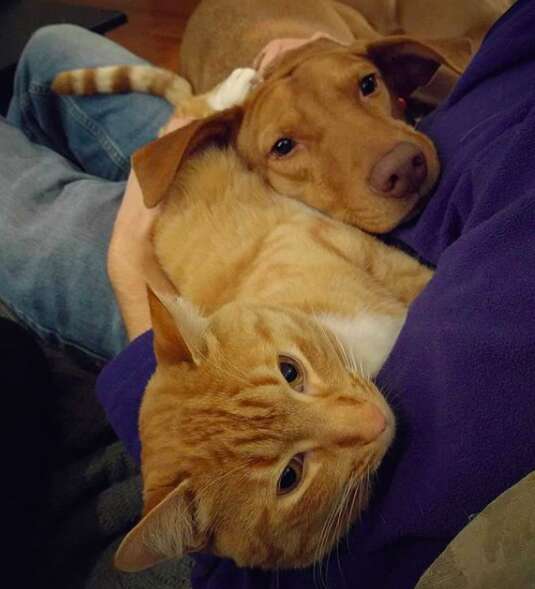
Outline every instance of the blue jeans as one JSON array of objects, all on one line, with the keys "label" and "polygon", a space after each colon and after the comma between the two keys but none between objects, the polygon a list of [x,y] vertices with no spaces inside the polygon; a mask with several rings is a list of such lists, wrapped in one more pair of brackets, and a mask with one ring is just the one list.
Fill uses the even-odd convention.
[{"label": "blue jeans", "polygon": [[132,152],[155,137],[172,112],[171,106],[159,98],[139,94],[89,97],[58,97],[48,89],[56,73],[68,69],[101,65],[146,63],[107,39],[71,25],[53,25],[37,31],[26,46],[16,73],[14,94],[6,121],[0,118],[0,300],[24,323],[42,337],[53,343],[75,348],[97,359],[107,359],[118,353],[127,343],[124,327],[106,273],[106,254],[113,223],[123,195]]}]

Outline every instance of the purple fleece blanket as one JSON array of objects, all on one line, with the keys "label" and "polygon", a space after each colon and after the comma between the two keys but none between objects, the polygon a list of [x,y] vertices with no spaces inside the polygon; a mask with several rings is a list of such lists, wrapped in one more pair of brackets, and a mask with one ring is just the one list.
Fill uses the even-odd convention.
[{"label": "purple fleece blanket", "polygon": [[[535,7],[535,2],[522,0],[495,26],[450,99],[421,126],[437,143],[444,172],[436,191],[421,216],[392,235],[437,268],[436,276],[411,308],[408,320],[377,381],[394,404],[400,426],[396,444],[380,470],[373,502],[361,522],[355,525],[326,569],[327,587],[339,589],[401,589],[413,587],[422,573],[469,520],[499,494],[535,468]],[[150,334],[144,334],[106,368],[98,381],[98,394],[115,429],[133,455],[139,457],[137,414],[143,389],[154,368]],[[236,568],[231,562],[208,556],[198,556],[193,581],[195,589],[309,589],[319,582],[312,569],[271,573]]]}]

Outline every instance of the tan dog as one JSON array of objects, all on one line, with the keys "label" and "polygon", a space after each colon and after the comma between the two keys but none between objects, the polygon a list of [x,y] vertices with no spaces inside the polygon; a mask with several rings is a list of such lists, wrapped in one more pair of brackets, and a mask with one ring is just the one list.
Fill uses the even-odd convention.
[{"label": "tan dog", "polygon": [[[182,69],[197,94],[207,92],[239,66],[257,66],[263,79],[232,119],[224,116],[225,136],[235,144],[242,159],[279,192],[302,201],[341,220],[375,233],[389,231],[410,215],[433,186],[439,175],[438,159],[431,141],[404,123],[400,101],[428,82],[442,63],[457,73],[462,72],[470,53],[470,44],[465,40],[422,42],[406,36],[380,37],[363,16],[347,6],[324,0],[309,0],[306,4],[275,0],[268,4],[259,0],[203,0],[188,23],[181,52]],[[183,84],[172,89],[170,78],[139,85],[135,88],[166,96],[185,92]],[[154,204],[160,201],[168,186],[167,178],[157,177],[152,183],[151,198]],[[116,83],[108,84],[108,88],[121,90],[126,79],[126,66],[117,70]],[[174,141],[183,142],[172,135],[162,143],[162,158],[168,149],[175,153]],[[84,93],[95,88],[90,76],[80,77]],[[194,116],[202,116],[208,113],[201,100]]]},{"label": "tan dog", "polygon": [[[232,141],[244,162],[280,193],[302,201],[338,219],[374,233],[386,233],[408,217],[430,191],[439,176],[439,163],[432,142],[403,121],[402,101],[416,89],[427,84],[442,63],[460,74],[470,56],[467,41],[434,41],[432,45],[406,36],[380,37],[359,14],[348,7],[325,0],[309,0],[306,4],[277,0],[266,3],[259,0],[203,0],[188,22],[181,51],[182,69],[195,93],[207,93],[239,67],[256,66],[263,81],[251,93],[232,119],[223,117],[226,138]],[[168,97],[185,95],[190,89],[163,75],[151,83],[139,67],[115,68],[115,79],[104,86],[114,91],[128,89],[128,80],[138,80],[131,87]],[[161,200],[169,185],[166,177],[153,178],[150,194],[154,206]],[[79,72],[77,93],[90,93],[98,89],[89,71]],[[175,140],[180,146],[184,139],[170,134],[161,145],[162,154],[176,152]],[[201,99],[193,117],[208,114]],[[63,89],[57,80],[54,87],[59,92],[71,91],[70,82]]]},{"label": "tan dog", "polygon": [[[403,122],[397,98],[409,96],[415,88],[425,85],[443,62],[460,74],[466,62],[469,50],[464,42],[442,42],[431,45],[405,37],[380,38],[362,18],[360,22],[362,36],[372,40],[355,41],[355,18],[350,27],[333,3],[322,0],[308,1],[306,5],[278,0],[268,3],[250,0],[237,4],[229,0],[204,0],[192,16],[186,29],[181,50],[182,71],[196,92],[206,92],[238,66],[247,66],[258,62],[257,56],[276,39],[304,40],[302,47],[278,52],[269,65],[261,64],[264,82],[253,91],[234,121],[224,121],[239,153],[249,167],[254,168],[279,192],[300,200],[339,219],[378,234],[391,230],[411,213],[424,195],[428,194],[439,176],[439,165],[434,148],[428,139]],[[171,135],[161,147],[173,149]],[[167,188],[162,181],[160,190],[151,191],[156,196]]]},{"label": "tan dog", "polygon": [[[431,141],[402,120],[397,98],[411,93],[414,88],[426,82],[441,62],[454,63],[428,45],[402,36],[368,42],[357,42],[347,47],[327,39],[320,39],[286,53],[264,72],[264,82],[256,87],[232,118],[225,116],[222,121],[227,139],[233,142],[244,161],[279,192],[302,201],[338,219],[372,232],[386,232],[400,223],[432,188],[439,175],[439,162]],[[160,175],[155,177],[149,193],[155,205],[168,189],[168,181]],[[182,142],[184,137],[171,134],[160,142],[161,155],[178,152],[174,141]],[[197,132],[203,133],[201,124]]]},{"label": "tan dog", "polygon": [[[356,42],[347,47],[327,38],[320,38],[285,53],[273,64],[262,69],[263,81],[250,91],[252,68],[236,69],[212,91],[191,96],[187,83],[173,74],[147,66],[115,66],[66,72],[58,76],[52,86],[56,92],[82,94],[136,90],[161,95],[178,105],[175,114],[183,125],[186,120],[198,119],[233,104],[242,104],[230,117],[221,113],[224,141],[231,141],[246,164],[280,193],[302,201],[338,219],[372,232],[385,232],[394,227],[409,214],[433,186],[439,176],[439,163],[432,142],[403,121],[397,97],[406,95],[429,78],[445,57],[424,43],[405,37],[391,37],[368,42]],[[158,144],[162,159],[175,158],[177,171],[179,164],[176,153],[195,149],[197,137],[188,132],[168,135]],[[165,173],[142,179],[143,193],[150,194],[150,206],[158,204],[168,189],[170,180]],[[201,139],[205,133],[203,120],[194,127]],[[191,140],[192,146],[183,146],[184,136]],[[143,185],[144,181],[150,183],[149,191]]]}]

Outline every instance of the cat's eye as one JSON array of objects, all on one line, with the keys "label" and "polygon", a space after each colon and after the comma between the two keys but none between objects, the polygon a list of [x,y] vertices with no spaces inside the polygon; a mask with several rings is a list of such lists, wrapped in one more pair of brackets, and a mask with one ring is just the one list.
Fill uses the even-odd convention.
[{"label": "cat's eye", "polygon": [[270,153],[278,157],[283,157],[288,155],[292,152],[296,145],[296,142],[292,139],[288,137],[283,137],[278,139],[272,147]]},{"label": "cat's eye", "polygon": [[298,454],[292,458],[281,474],[278,482],[277,491],[277,495],[284,495],[295,490],[301,481],[304,469],[304,458],[303,454]]},{"label": "cat's eye", "polygon": [[376,74],[371,73],[367,75],[362,78],[359,83],[359,87],[360,91],[363,96],[368,96],[372,94],[377,88],[378,83]]},{"label": "cat's eye", "polygon": [[304,389],[304,373],[302,368],[298,362],[295,359],[288,356],[279,356],[279,369],[281,374],[288,384],[295,390],[302,393]]}]

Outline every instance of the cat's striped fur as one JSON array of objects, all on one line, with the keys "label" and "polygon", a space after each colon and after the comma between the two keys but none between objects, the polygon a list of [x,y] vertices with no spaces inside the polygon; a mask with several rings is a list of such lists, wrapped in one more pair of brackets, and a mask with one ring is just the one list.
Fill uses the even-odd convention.
[{"label": "cat's striped fur", "polygon": [[[193,95],[188,81],[169,70],[149,65],[117,65],[64,71],[56,76],[51,87],[54,92],[61,95],[91,96],[97,94],[111,94],[135,92],[148,93],[166,100],[176,108],[171,119],[176,126],[181,126],[194,119],[199,119],[242,103],[256,81],[256,71],[250,68],[239,68],[233,71],[230,76],[205,94]],[[165,133],[165,127],[160,133]]]},{"label": "cat's striped fur", "polygon": [[52,84],[52,90],[61,95],[79,95],[112,94],[134,92],[148,93],[163,98],[175,106],[182,106],[192,95],[191,85],[186,80],[169,70],[150,65],[114,65],[92,68],[84,68],[66,71],[57,75]]}]

